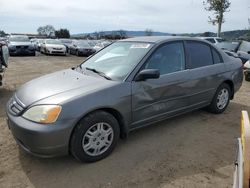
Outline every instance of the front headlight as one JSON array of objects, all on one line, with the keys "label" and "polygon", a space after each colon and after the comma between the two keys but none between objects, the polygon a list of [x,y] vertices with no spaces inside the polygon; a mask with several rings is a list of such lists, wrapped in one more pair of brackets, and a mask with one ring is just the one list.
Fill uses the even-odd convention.
[{"label": "front headlight", "polygon": [[57,119],[61,111],[61,106],[57,105],[37,105],[39,106],[34,106],[28,109],[23,115],[23,117],[27,119],[38,123],[42,123],[47,124],[54,123]]}]

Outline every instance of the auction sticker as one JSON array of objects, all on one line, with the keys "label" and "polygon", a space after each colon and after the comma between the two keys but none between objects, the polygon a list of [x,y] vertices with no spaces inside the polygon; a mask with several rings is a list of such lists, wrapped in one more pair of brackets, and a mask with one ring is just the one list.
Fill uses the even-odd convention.
[{"label": "auction sticker", "polygon": [[131,45],[130,49],[131,48],[146,48],[144,49],[149,48],[150,44],[147,44],[143,43],[141,44],[135,44]]}]

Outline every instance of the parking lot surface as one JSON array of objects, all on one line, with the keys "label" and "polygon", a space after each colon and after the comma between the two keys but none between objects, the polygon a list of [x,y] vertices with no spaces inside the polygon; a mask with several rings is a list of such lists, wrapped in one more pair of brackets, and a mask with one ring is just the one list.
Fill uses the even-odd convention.
[{"label": "parking lot surface", "polygon": [[250,82],[244,82],[240,90],[223,114],[217,115],[211,114],[203,110],[199,110],[164,121],[133,132],[129,136],[127,140],[121,140],[112,154],[105,159],[97,162],[88,164],[84,163],[80,163],[70,156],[48,159],[43,159],[31,156],[18,148],[10,132],[6,123],[5,106],[7,101],[15,90],[24,83],[34,78],[59,70],[71,67],[77,65],[83,61],[84,57],[68,56],[46,56],[38,54],[36,57],[11,57],[9,66],[5,75],[4,86],[0,88],[0,187],[35,187],[39,188],[46,187],[82,187],[86,188],[105,187],[159,187],[163,188],[172,187],[232,187],[234,164],[236,145],[236,138],[239,137],[240,129],[240,120],[241,110],[246,110],[250,113]]}]

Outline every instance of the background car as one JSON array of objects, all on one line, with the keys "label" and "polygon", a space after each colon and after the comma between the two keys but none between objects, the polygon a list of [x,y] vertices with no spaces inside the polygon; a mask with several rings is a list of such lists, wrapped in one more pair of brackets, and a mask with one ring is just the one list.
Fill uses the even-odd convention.
[{"label": "background car", "polygon": [[35,48],[33,44],[31,43],[29,37],[25,35],[10,35],[8,39],[8,44],[9,54],[12,55],[30,55],[34,56],[36,55],[35,50]]},{"label": "background car", "polygon": [[64,38],[59,39],[61,42],[66,48],[66,52],[68,53],[69,51],[69,47],[72,43],[72,40],[70,39]]},{"label": "background car", "polygon": [[88,41],[84,40],[74,40],[70,46],[69,51],[69,53],[74,55],[81,56],[89,56],[95,53],[96,51],[94,48],[89,45]]},{"label": "background car", "polygon": [[250,81],[250,60],[248,60],[244,65],[243,69],[244,68],[245,79],[246,81]]},{"label": "background car", "polygon": [[8,47],[7,47],[5,42],[0,41],[0,86],[2,86],[3,74],[5,70],[8,66],[8,62],[9,54]]},{"label": "background car", "polygon": [[99,41],[93,48],[97,51],[98,51],[111,44],[111,42],[107,41]]},{"label": "background car", "polygon": [[226,41],[220,37],[200,37],[200,38],[208,41],[214,44],[217,44],[221,42]]},{"label": "background car", "polygon": [[61,41],[53,39],[45,39],[41,45],[41,50],[40,48],[41,53],[47,54],[47,55],[51,54],[62,55],[66,55],[66,48],[61,42]]},{"label": "background car", "polygon": [[249,60],[250,60],[250,42],[244,41],[242,41],[238,49],[237,53],[238,57],[242,60],[243,64]]},{"label": "background car", "polygon": [[241,43],[242,42],[221,42],[217,44],[217,47],[221,48],[224,52],[231,56],[239,58],[238,57],[238,56],[237,52],[239,47]]}]

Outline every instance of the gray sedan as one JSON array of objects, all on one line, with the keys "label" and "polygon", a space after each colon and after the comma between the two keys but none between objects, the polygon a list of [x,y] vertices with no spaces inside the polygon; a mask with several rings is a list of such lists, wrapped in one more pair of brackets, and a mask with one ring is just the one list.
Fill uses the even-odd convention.
[{"label": "gray sedan", "polygon": [[182,37],[141,37],[119,41],[110,45],[89,58],[79,66],[47,75],[26,83],[14,94],[7,104],[8,124],[17,142],[24,150],[37,156],[48,157],[71,154],[80,161],[91,162],[102,159],[110,154],[114,148],[119,138],[126,138],[130,131],[165,119],[197,109],[206,107],[210,112],[218,114],[223,112],[241,86],[243,77],[241,60],[227,55],[222,51],[208,42],[198,39]]}]

